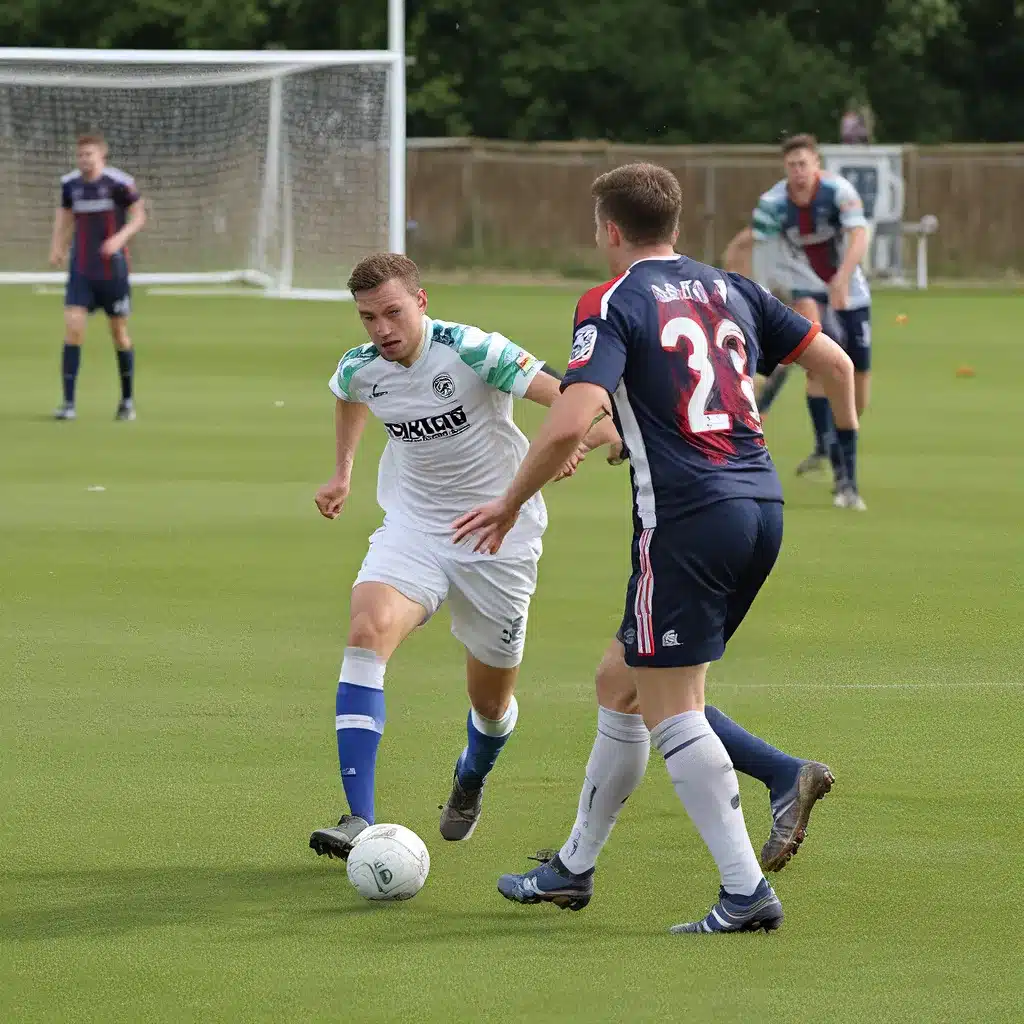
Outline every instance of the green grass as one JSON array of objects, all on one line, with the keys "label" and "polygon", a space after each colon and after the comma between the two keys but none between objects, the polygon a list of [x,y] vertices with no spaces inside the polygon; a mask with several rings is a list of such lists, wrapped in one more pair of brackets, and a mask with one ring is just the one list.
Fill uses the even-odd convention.
[{"label": "green grass", "polygon": [[[432,850],[432,877],[412,903],[377,907],[358,900],[338,865],[314,858],[306,836],[341,809],[331,716],[350,583],[378,518],[372,481],[383,434],[374,428],[359,461],[353,501],[336,524],[318,518],[311,495],[332,464],[332,403],[325,381],[359,329],[351,306],[139,296],[133,327],[139,350],[139,422],[115,425],[114,360],[97,319],[84,356],[78,423],[48,421],[57,397],[60,299],[4,289],[0,423],[0,784],[0,1020],[708,1021],[1011,1021],[1020,1019],[1021,723],[1024,462],[1018,436],[1024,298],[975,292],[880,296],[875,319],[876,394],[861,437],[866,516],[832,510],[826,484],[792,478],[810,439],[798,380],[790,381],[766,426],[787,490],[787,540],[779,566],[724,660],[712,670],[710,696],[736,718],[795,753],[829,759],[839,779],[798,859],[777,879],[788,921],[776,936],[686,940],[666,935],[666,926],[704,912],[717,890],[714,869],[657,763],[627,808],[599,867],[597,898],[583,914],[510,906],[495,894],[494,879],[538,847],[560,843],[572,819],[593,728],[592,669],[618,621],[628,562],[627,474],[596,463],[548,493],[551,519],[520,689],[520,728],[490,782],[483,824],[470,844],[442,844],[436,819],[462,739],[466,706],[460,652],[441,615],[392,659],[379,785],[381,815],[417,829]],[[433,288],[433,312],[502,330],[563,366],[575,292],[558,288]],[[758,848],[770,822],[762,789],[744,782],[747,822]],[[520,407],[527,430],[539,423],[538,410]]]}]

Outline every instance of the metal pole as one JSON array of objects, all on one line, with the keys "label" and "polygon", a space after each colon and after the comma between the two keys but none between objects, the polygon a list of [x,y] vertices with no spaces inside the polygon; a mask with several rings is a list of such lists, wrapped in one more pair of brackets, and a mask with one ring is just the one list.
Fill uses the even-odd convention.
[{"label": "metal pole", "polygon": [[389,136],[388,243],[390,251],[405,253],[406,234],[406,72],[405,49],[405,11],[404,0],[388,0],[388,50],[395,57],[389,69]]}]

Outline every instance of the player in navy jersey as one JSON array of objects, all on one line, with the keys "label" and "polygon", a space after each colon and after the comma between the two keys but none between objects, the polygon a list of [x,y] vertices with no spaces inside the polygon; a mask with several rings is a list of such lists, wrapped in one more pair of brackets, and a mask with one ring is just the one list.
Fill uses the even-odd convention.
[{"label": "player in navy jersey", "polygon": [[54,221],[50,258],[51,264],[58,267],[68,260],[68,276],[65,294],[65,334],[62,360],[63,402],[54,416],[61,421],[76,418],[75,391],[88,315],[101,308],[107,316],[116,353],[122,395],[115,415],[118,420],[134,420],[134,353],[126,325],[131,303],[127,243],[145,225],[145,206],[131,176],[106,164],[107,145],[100,135],[82,135],[77,142],[77,169],[62,178],[60,203]]},{"label": "player in navy jersey", "polygon": [[[475,533],[477,548],[495,552],[515,522],[521,505],[559,472],[593,422],[610,408],[630,456],[633,497],[632,569],[620,633],[628,674],[609,673],[607,678],[629,679],[630,693],[599,694],[598,735],[588,764],[575,828],[562,852],[523,875],[503,875],[497,885],[503,896],[521,903],[549,902],[575,910],[587,905],[593,893],[593,866],[579,871],[564,862],[585,846],[593,865],[624,802],[642,778],[651,743],[661,752],[678,795],[717,863],[721,879],[719,899],[705,919],[674,927],[677,932],[723,932],[777,928],[782,920],[782,905],[762,873],[744,826],[736,774],[726,746],[705,715],[704,684],[709,663],[719,659],[774,565],[782,539],[782,491],[761,431],[751,378],[754,367],[795,361],[822,379],[840,429],[857,430],[851,359],[818,328],[747,279],[696,262],[673,252],[683,196],[672,173],[647,163],[612,170],[593,183],[598,239],[616,279],[584,295],[577,308],[572,352],[559,396],[506,494],[462,516],[454,525],[456,543]],[[726,736],[738,759],[772,749],[737,728]]]}]

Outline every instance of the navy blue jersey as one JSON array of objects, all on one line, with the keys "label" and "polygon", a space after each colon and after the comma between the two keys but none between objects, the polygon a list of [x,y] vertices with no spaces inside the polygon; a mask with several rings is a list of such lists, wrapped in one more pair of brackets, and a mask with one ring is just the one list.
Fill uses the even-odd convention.
[{"label": "navy blue jersey", "polygon": [[718,501],[737,497],[782,501],[781,485],[766,446],[755,401],[752,377],[757,367],[766,373],[797,358],[820,330],[751,281],[680,256],[637,261],[624,275],[584,294],[577,306],[572,351],[562,389],[580,381],[600,385],[612,396],[616,424],[630,452],[636,518],[641,528],[652,529],[660,519],[679,517]]},{"label": "navy blue jersey", "polygon": [[106,167],[96,180],[88,181],[77,170],[61,178],[61,206],[74,214],[74,232],[70,257],[69,272],[94,280],[106,280],[128,276],[128,255],[125,247],[112,258],[104,257],[100,251],[102,244],[124,226],[127,209],[141,199],[131,176],[113,167]]}]

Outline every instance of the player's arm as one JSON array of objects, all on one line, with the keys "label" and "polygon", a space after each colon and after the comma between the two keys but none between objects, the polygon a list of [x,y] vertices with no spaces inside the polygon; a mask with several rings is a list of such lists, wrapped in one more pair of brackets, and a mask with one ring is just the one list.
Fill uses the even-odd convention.
[{"label": "player's arm", "polygon": [[557,475],[588,432],[606,413],[610,396],[616,389],[624,371],[626,354],[624,324],[616,310],[610,308],[608,318],[591,318],[583,321],[574,334],[572,353],[560,396],[553,405],[505,495],[465,514],[453,523],[455,544],[475,533],[474,550],[496,553],[517,518],[521,506]]},{"label": "player's arm", "polygon": [[72,233],[74,221],[71,196],[67,186],[62,186],[61,201],[55,212],[51,240],[51,244],[49,262],[55,267],[60,266],[65,260]]},{"label": "player's arm", "polygon": [[126,221],[123,227],[104,242],[101,248],[102,255],[109,257],[122,250],[127,243],[145,226],[147,218],[144,200],[140,196],[126,208]]},{"label": "player's arm", "polygon": [[338,398],[335,409],[335,468],[331,479],[317,491],[315,502],[322,515],[329,519],[334,519],[340,514],[350,491],[352,470],[356,452],[367,422],[369,410],[365,404]]},{"label": "player's arm", "polygon": [[369,408],[361,399],[358,372],[367,362],[362,349],[357,348],[346,353],[339,362],[337,370],[329,382],[330,389],[336,398],[335,415],[335,468],[331,479],[316,492],[315,501],[321,514],[330,519],[336,518],[341,512],[350,491],[352,470],[356,452],[368,419]]},{"label": "player's arm", "polygon": [[743,274],[749,278],[752,273],[752,263],[754,239],[752,228],[748,225],[733,237],[726,248],[723,258],[723,269]]},{"label": "player's arm", "polygon": [[855,270],[866,259],[869,242],[868,229],[862,201],[854,186],[844,179],[839,179],[836,199],[839,205],[840,224],[844,231],[845,253],[841,263],[829,285],[830,303],[835,310],[845,309],[848,302],[849,285]]},{"label": "player's arm", "polygon": [[859,430],[859,423],[856,408],[853,364],[846,352],[833,340],[819,331],[794,361],[821,382],[829,400],[836,427],[842,430]]},{"label": "player's arm", "polygon": [[785,305],[763,288],[737,275],[730,275],[734,284],[754,309],[763,350],[761,359],[765,372],[770,373],[779,365],[787,365],[795,362],[816,376],[820,374],[831,405],[836,426],[840,429],[857,430],[859,425],[856,411],[852,362],[840,346],[821,331],[821,325],[808,320]]}]

